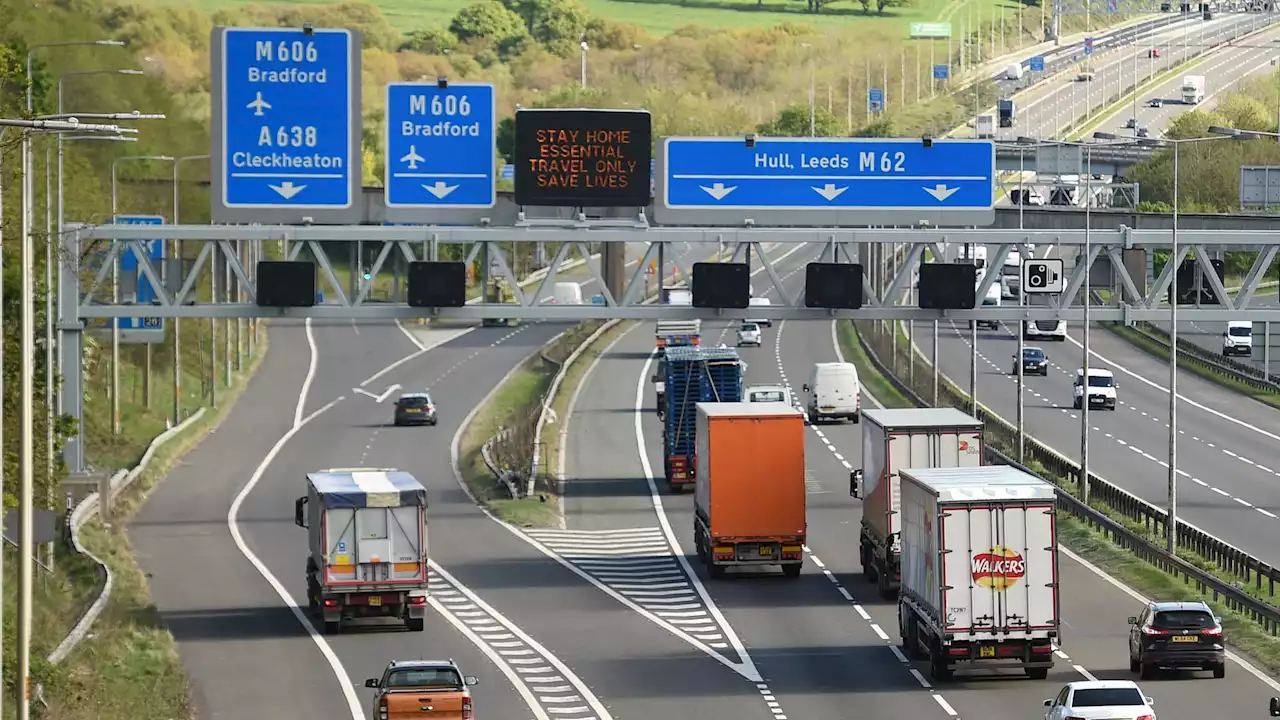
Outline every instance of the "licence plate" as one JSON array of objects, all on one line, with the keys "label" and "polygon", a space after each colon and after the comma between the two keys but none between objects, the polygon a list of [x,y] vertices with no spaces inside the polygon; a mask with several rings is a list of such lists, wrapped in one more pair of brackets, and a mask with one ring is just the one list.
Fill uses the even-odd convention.
[{"label": "licence plate", "polygon": [[1198,638],[1195,636],[1175,636],[1171,638],[1171,642],[1178,643],[1194,643],[1198,641]]},{"label": "licence plate", "polygon": [[411,413],[417,413],[421,412],[421,409],[417,408],[410,408],[405,411]]},{"label": "licence plate", "polygon": [[979,658],[994,658],[996,655],[996,648],[992,646],[984,646],[979,648]]},{"label": "licence plate", "polygon": [[379,596],[372,596],[368,598],[368,604],[371,606],[382,606],[382,598]]},{"label": "licence plate", "polygon": [[759,555],[764,556],[768,556],[773,554],[773,547],[763,546],[758,549]]},{"label": "licence plate", "polygon": [[820,410],[825,411],[831,411],[835,409],[834,406],[822,406],[821,405]]}]

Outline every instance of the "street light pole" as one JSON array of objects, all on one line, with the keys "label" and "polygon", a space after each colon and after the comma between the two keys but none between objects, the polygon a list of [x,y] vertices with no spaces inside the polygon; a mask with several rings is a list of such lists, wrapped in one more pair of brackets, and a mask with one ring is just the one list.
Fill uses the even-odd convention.
[{"label": "street light pole", "polygon": [[1173,195],[1171,245],[1170,263],[1178,263],[1171,268],[1172,280],[1170,296],[1170,344],[1169,367],[1169,416],[1167,498],[1166,536],[1166,549],[1171,554],[1177,554],[1177,440],[1178,431],[1177,418],[1177,365],[1178,327],[1177,323],[1179,253],[1178,244],[1179,194],[1179,143],[1175,142],[1173,149],[1173,168],[1172,189]]},{"label": "street light pole", "polygon": [[[176,427],[182,420],[181,369],[181,353],[180,319],[176,317],[172,318],[173,327],[173,422]],[[173,164],[173,196],[172,219],[174,225],[180,224],[180,175],[182,164],[188,161],[203,159],[207,160],[211,157],[207,154],[186,156],[176,158]],[[178,260],[177,267],[181,270],[183,266],[182,243],[176,239],[173,243],[173,257]]]},{"label": "street light pole", "polygon": [[1091,146],[1086,143],[1085,230],[1084,260],[1085,264],[1084,275],[1083,340],[1082,346],[1083,356],[1082,370],[1081,421],[1081,469],[1079,481],[1081,502],[1089,504],[1090,486],[1089,459],[1089,423],[1091,386],[1090,373],[1090,307],[1092,302],[1091,291],[1091,223],[1092,185]]}]

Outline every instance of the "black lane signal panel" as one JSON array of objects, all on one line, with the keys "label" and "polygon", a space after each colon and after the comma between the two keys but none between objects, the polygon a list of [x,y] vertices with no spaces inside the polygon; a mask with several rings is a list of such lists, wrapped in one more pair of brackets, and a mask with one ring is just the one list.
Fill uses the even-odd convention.
[{"label": "black lane signal panel", "polygon": [[859,264],[813,262],[806,265],[805,306],[811,308],[840,309],[858,309],[862,308],[863,292],[863,267]]},{"label": "black lane signal panel", "polygon": [[316,265],[308,261],[258,261],[257,266],[256,300],[259,307],[313,307],[316,303]]},{"label": "black lane signal panel", "polygon": [[927,309],[974,309],[976,305],[977,266],[969,264],[925,263],[919,267],[919,307]]},{"label": "black lane signal panel", "polygon": [[696,262],[692,269],[692,306],[700,308],[729,309],[744,309],[749,307],[750,293],[750,272],[748,263],[741,263]]},{"label": "black lane signal panel", "polygon": [[437,262],[424,261],[408,263],[408,305],[412,307],[463,307],[466,303],[466,264],[462,262]]}]

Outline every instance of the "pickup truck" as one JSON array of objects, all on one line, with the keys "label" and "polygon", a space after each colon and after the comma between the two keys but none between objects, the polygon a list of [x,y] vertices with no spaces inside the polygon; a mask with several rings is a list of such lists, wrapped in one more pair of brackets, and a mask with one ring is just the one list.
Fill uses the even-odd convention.
[{"label": "pickup truck", "polygon": [[468,687],[477,685],[477,677],[463,675],[454,661],[417,660],[413,661],[393,661],[388,664],[380,678],[370,678],[365,681],[365,687],[375,689],[372,717],[381,720],[407,720],[414,718],[445,720],[474,720],[473,700]]}]

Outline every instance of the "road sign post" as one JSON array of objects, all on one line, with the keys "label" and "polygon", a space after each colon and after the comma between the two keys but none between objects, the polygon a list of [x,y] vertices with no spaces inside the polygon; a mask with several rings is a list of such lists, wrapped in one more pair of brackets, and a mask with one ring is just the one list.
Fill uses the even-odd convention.
[{"label": "road sign post", "polygon": [[1058,257],[1047,259],[1024,259],[1021,263],[1021,287],[1023,292],[1029,294],[1060,294],[1065,290],[1066,278],[1064,271],[1064,261]]},{"label": "road sign post", "polygon": [[[151,284],[139,268],[138,259],[133,249],[122,243],[118,258],[118,267],[121,279],[122,302],[128,302],[129,296],[133,295],[133,305],[150,305],[157,302],[156,294]],[[164,341],[166,324],[163,317],[123,317],[119,319],[120,339],[121,343],[160,343]],[[160,240],[148,240],[138,243],[147,250],[148,260],[157,271],[163,266],[166,243]],[[115,217],[114,223],[124,225],[162,225],[166,222],[163,216],[132,215]],[[109,321],[103,329],[110,331],[111,326]]]},{"label": "road sign post", "polygon": [[312,224],[357,224],[362,218],[361,40],[358,31],[342,29],[242,28],[214,28],[211,49],[212,73],[212,218],[215,223]]},{"label": "road sign post", "polygon": [[662,139],[654,215],[659,223],[689,225],[742,225],[745,218],[760,223],[796,226],[833,226],[941,224],[986,225],[994,223],[995,153],[992,141],[857,138],[735,138],[681,137]]},{"label": "road sign post", "polygon": [[496,107],[494,85],[480,83],[392,83],[387,85],[385,202],[388,207],[441,208],[492,208],[496,202]]}]

